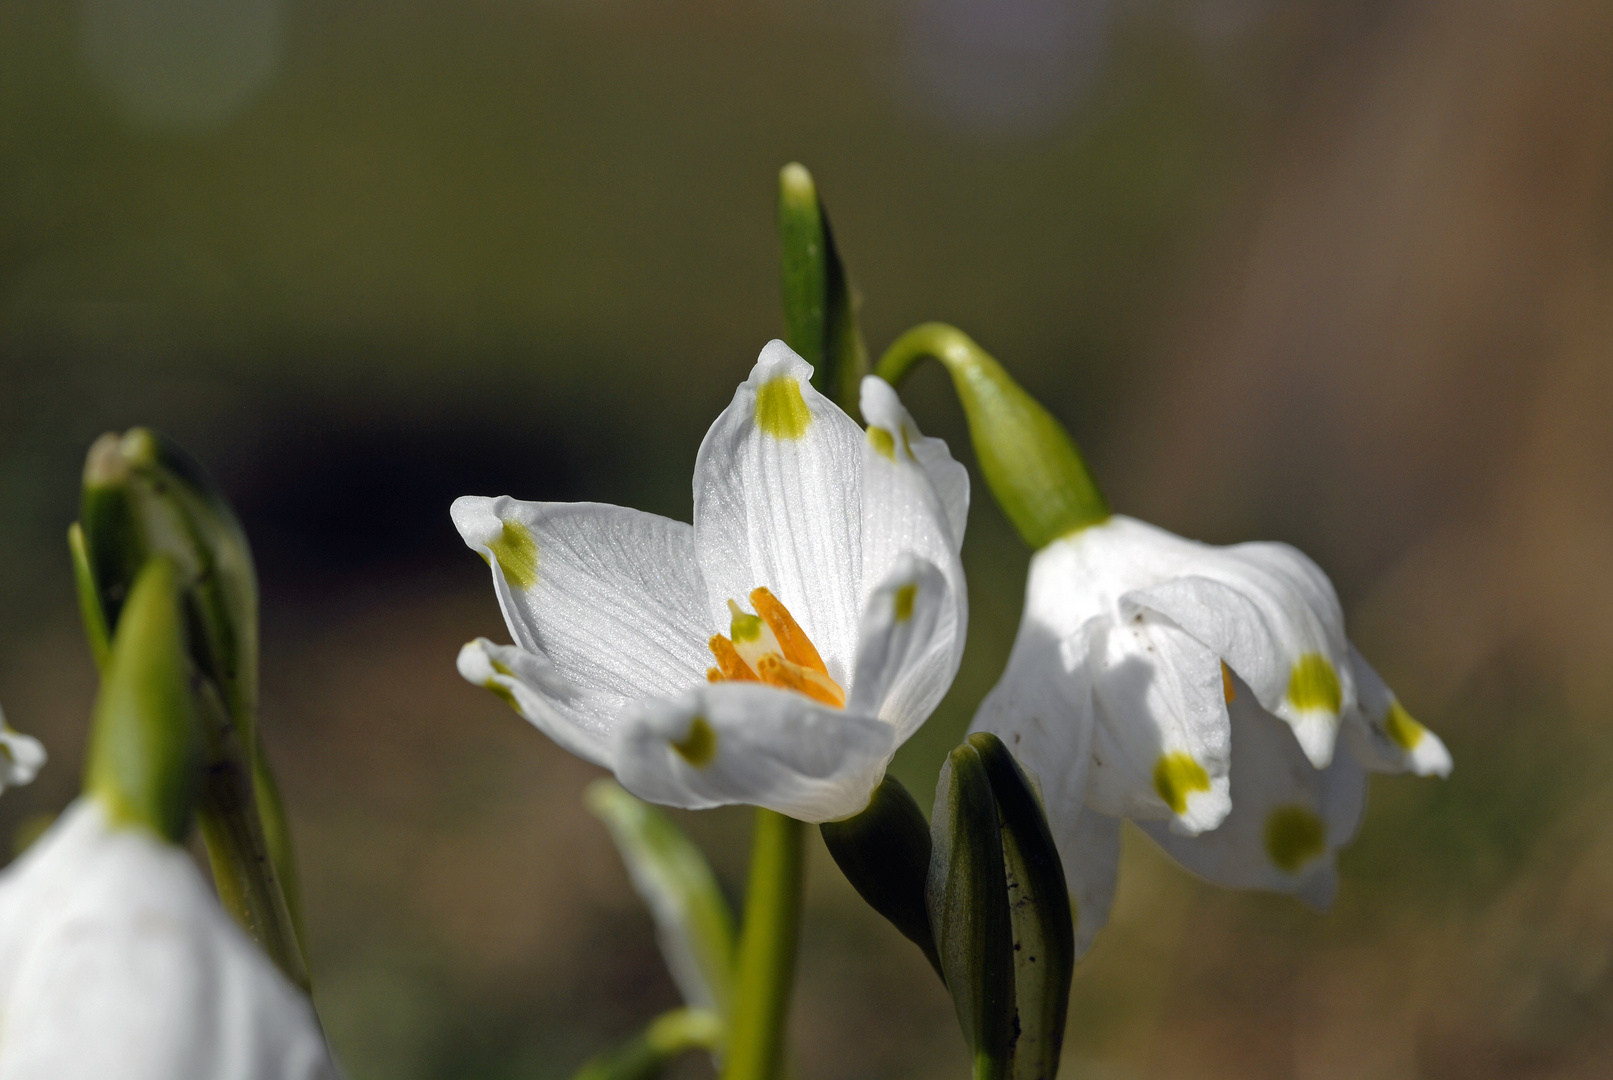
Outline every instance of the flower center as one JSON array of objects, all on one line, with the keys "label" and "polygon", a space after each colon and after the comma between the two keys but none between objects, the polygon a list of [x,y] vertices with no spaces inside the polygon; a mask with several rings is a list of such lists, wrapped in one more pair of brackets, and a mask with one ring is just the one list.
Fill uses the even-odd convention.
[{"label": "flower center", "polygon": [[749,598],[757,614],[745,613],[733,599],[727,602],[732,615],[729,637],[714,635],[708,643],[718,665],[708,670],[708,681],[752,681],[796,691],[822,703],[838,708],[845,704],[845,692],[830,676],[815,646],[784,605],[763,586],[752,591]]}]

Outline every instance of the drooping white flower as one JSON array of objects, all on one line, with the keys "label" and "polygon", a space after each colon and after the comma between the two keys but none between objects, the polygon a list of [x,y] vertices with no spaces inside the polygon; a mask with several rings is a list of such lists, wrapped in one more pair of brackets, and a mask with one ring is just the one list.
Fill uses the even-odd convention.
[{"label": "drooping white flower", "polygon": [[97,800],[87,796],[75,802],[41,838],[0,876],[0,1080],[103,1080],[169,1080],[176,1077],[229,1077],[244,1080],[333,1080],[337,1076],[309,1002],[227,917],[185,852],[140,827],[116,827]]},{"label": "drooping white flower", "polygon": [[870,376],[860,388],[866,432],[810,385],[811,367],[780,341],[770,342],[702,443],[695,466],[693,525],[603,504],[526,503],[506,498],[459,498],[451,513],[466,543],[486,558],[514,646],[472,641],[458,656],[461,675],[502,695],[529,721],[574,753],[614,771],[625,788],[650,801],[691,809],[733,803],[761,805],[810,822],[839,818],[862,810],[894,752],[926,720],[956,674],[967,625],[967,601],[959,554],[968,503],[968,478],[940,440],[923,438],[890,386]]},{"label": "drooping white flower", "polygon": [[37,739],[12,729],[5,721],[4,712],[0,709],[0,793],[8,786],[22,786],[31,782],[46,762],[47,756],[45,749]]},{"label": "drooping white flower", "polygon": [[1408,715],[1344,636],[1342,613],[1331,584],[1315,564],[1289,545],[1259,542],[1219,548],[1187,540],[1132,519],[1116,516],[1048,544],[1033,558],[1022,621],[1006,673],[978,710],[973,729],[994,731],[1039,776],[1078,911],[1078,938],[1083,948],[1107,916],[1117,871],[1119,817],[1134,818],[1184,865],[1219,884],[1291,891],[1320,906],[1334,890],[1333,853],[1352,837],[1364,802],[1365,769],[1445,775],[1452,762],[1440,740]]}]

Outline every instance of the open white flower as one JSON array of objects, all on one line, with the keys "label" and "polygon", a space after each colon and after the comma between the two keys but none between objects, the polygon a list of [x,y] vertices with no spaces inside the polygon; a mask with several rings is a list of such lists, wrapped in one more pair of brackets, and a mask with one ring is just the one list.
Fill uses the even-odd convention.
[{"label": "open white flower", "polygon": [[[1452,762],[1441,741],[1410,717],[1346,639],[1337,597],[1321,569],[1291,546],[1266,542],[1212,548],[1131,519],[1115,516],[1044,546],[1032,562],[1023,617],[1007,671],[979,709],[972,729],[994,731],[1039,775],[1078,911],[1078,936],[1083,948],[1106,918],[1117,872],[1119,817],[1135,819],[1185,865],[1220,885],[1280,889],[1324,905],[1333,891],[1332,854],[1352,837],[1364,798],[1364,769],[1445,775]],[[1341,729],[1348,749],[1335,752]]]},{"label": "open white flower", "polygon": [[94,797],[77,800],[0,878],[0,1078],[166,1080],[176,1077],[230,1077],[245,1080],[333,1080],[337,1076],[309,1002],[227,917],[185,852],[140,827],[116,827]]},{"label": "open white flower", "polygon": [[458,668],[467,679],[502,694],[526,719],[574,753],[614,771],[625,788],[650,801],[687,808],[746,802],[815,822],[861,811],[895,751],[929,716],[957,672],[967,621],[967,600],[959,557],[968,501],[967,476],[940,440],[923,438],[888,384],[865,378],[860,401],[868,432],[810,386],[811,367],[781,342],[770,342],[702,443],[694,471],[694,525],[603,504],[526,503],[506,498],[459,498],[451,514],[466,543],[488,560],[513,647],[478,639],[461,650]]},{"label": "open white flower", "polygon": [[46,762],[47,756],[45,749],[37,739],[14,730],[6,723],[3,710],[0,710],[0,793],[10,786],[21,786],[29,784]]}]

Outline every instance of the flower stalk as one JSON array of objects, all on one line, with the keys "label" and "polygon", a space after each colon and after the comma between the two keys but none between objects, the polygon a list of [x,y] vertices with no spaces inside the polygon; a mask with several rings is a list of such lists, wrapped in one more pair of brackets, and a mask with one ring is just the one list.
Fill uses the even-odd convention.
[{"label": "flower stalk", "polygon": [[1076,444],[1062,424],[1011,378],[999,363],[961,330],[939,322],[918,325],[897,338],[880,359],[874,373],[896,387],[919,361],[933,357],[945,366],[965,411],[971,438],[982,472],[999,505],[1026,543],[1038,550],[1059,537],[1108,519],[1110,510]]},{"label": "flower stalk", "polygon": [[787,1017],[793,982],[802,903],[804,826],[800,821],[764,808],[756,809],[750,869],[736,969],[736,997],[722,1076],[724,1080],[775,1080],[781,1073]]}]

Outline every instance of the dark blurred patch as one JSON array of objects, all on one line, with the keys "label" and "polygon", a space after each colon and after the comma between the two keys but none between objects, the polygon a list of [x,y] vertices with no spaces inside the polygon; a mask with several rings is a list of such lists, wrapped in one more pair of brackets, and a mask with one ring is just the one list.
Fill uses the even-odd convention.
[{"label": "dark blurred patch", "polygon": [[291,414],[263,428],[263,442],[222,477],[251,537],[265,591],[297,598],[315,592],[370,587],[377,579],[447,572],[468,557],[448,516],[453,499],[464,494],[508,494],[537,501],[578,499],[580,486],[563,435],[536,424],[510,426],[464,416],[382,416],[355,420],[349,412]]}]

